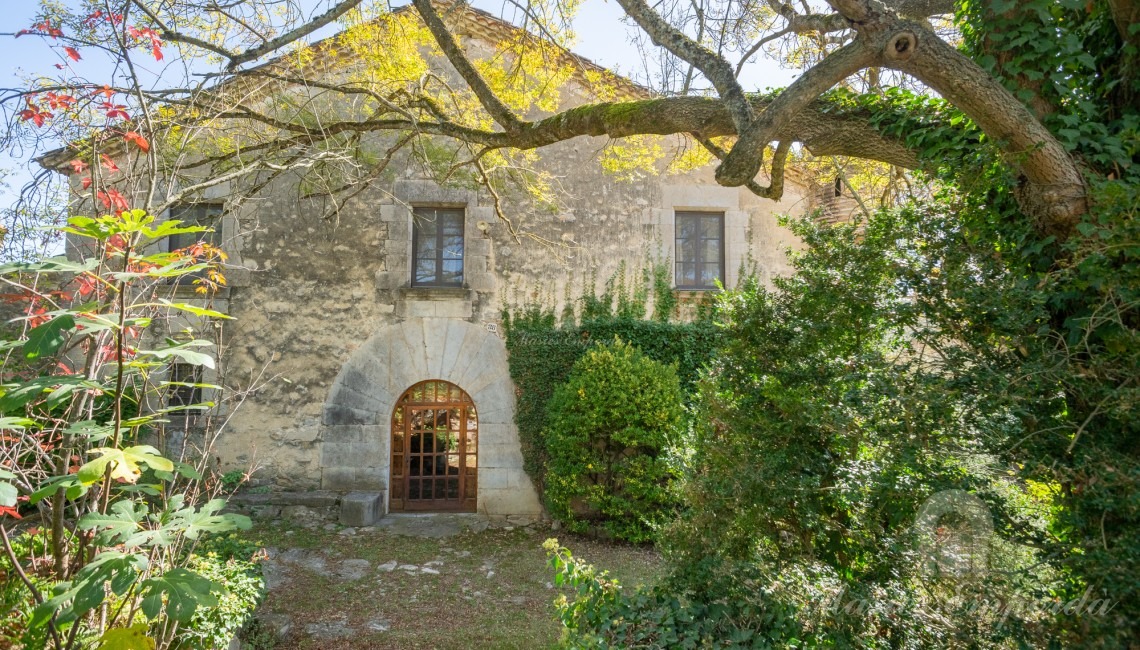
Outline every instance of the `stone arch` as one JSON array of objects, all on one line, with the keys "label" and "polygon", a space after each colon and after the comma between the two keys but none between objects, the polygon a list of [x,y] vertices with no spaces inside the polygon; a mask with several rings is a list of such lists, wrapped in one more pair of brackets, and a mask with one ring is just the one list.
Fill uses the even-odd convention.
[{"label": "stone arch", "polygon": [[477,499],[479,512],[494,515],[540,515],[541,509],[536,492],[524,469],[517,431],[514,423],[515,389],[509,374],[506,347],[500,338],[471,322],[433,318],[412,318],[378,331],[356,350],[343,366],[331,388],[323,410],[320,438],[321,485],[323,489],[383,492],[386,511],[390,456],[390,419],[396,401],[406,389],[421,381],[437,379],[454,383],[472,396],[479,413],[480,440]]}]

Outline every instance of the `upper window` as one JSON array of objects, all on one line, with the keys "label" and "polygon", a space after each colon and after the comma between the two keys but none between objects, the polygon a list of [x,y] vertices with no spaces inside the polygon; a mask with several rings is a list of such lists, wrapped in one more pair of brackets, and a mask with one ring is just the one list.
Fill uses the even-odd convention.
[{"label": "upper window", "polygon": [[221,219],[224,207],[219,203],[188,203],[174,206],[170,210],[170,219],[180,221],[183,226],[203,226],[213,231],[176,234],[169,237],[169,250],[173,251],[189,247],[200,241],[205,242],[214,246],[219,246],[221,241]]},{"label": "upper window", "polygon": [[716,289],[717,280],[724,282],[724,213],[688,212],[677,212],[675,216],[676,233],[675,270],[675,284],[678,289],[699,290]]},{"label": "upper window", "polygon": [[[201,226],[211,229],[206,231],[169,235],[169,251],[175,251],[191,247],[201,241],[216,247],[221,243],[221,218],[223,210],[221,203],[188,203],[174,206],[170,210],[170,219],[180,221],[182,226]],[[208,277],[208,271],[204,269],[198,271],[177,276],[172,281],[179,285],[194,284]]]},{"label": "upper window", "polygon": [[413,241],[412,286],[460,287],[463,283],[464,221],[464,210],[460,208],[439,208],[417,207],[413,209]]},{"label": "upper window", "polygon": [[186,363],[176,362],[170,366],[170,370],[167,400],[167,406],[171,408],[180,407],[185,409],[171,413],[171,417],[189,420],[196,414],[194,410],[184,408],[202,404],[202,397],[201,384],[203,379],[201,366]]}]

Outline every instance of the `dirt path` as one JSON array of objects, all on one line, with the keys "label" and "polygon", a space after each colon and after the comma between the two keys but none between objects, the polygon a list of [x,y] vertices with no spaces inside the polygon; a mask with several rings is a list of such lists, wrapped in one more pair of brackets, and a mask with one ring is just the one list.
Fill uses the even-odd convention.
[{"label": "dirt path", "polygon": [[[269,593],[256,615],[257,625],[246,634],[243,648],[353,649],[376,648],[511,648],[530,649],[552,647],[561,635],[552,602],[557,595],[541,544],[554,534],[547,527],[495,527],[475,515],[386,516],[377,527],[355,529],[305,518],[278,519],[260,524],[246,536],[267,548],[268,558],[263,566]],[[655,579],[660,558],[650,549],[562,537],[562,542],[587,561],[609,570],[625,584],[641,584]]]}]

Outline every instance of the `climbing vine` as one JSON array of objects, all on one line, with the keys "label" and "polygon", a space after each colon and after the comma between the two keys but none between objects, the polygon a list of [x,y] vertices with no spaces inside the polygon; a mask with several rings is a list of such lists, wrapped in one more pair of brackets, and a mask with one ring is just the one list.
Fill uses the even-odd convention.
[{"label": "climbing vine", "polygon": [[[676,320],[677,298],[668,283],[668,266],[659,265],[627,284],[621,269],[605,282],[601,294],[595,294],[590,284],[581,297],[567,305],[560,322],[552,308],[535,305],[516,311],[504,310],[503,317],[506,332],[510,371],[517,388],[516,418],[526,470],[541,490],[545,483],[548,460],[546,442],[543,435],[548,423],[548,404],[556,388],[565,381],[575,363],[595,345],[608,343],[618,338],[636,347],[650,359],[668,365],[675,364],[684,395],[691,395],[701,370],[711,359],[720,341],[720,333],[707,310],[699,310],[700,318],[689,323]],[[653,288],[652,319],[646,318],[650,284]]]}]

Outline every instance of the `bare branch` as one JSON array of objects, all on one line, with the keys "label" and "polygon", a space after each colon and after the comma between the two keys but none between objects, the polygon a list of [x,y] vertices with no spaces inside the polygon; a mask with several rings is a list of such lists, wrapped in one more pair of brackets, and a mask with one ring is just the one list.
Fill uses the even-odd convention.
[{"label": "bare branch", "polygon": [[771,41],[786,35],[794,31],[789,27],[771,34],[760,39],[743,54],[735,69],[735,74],[739,77],[744,65],[762,46]]},{"label": "bare branch", "polygon": [[642,0],[616,0],[625,12],[648,34],[655,44],[662,46],[676,56],[692,64],[705,75],[714,86],[727,108],[738,131],[743,132],[752,123],[753,115],[750,105],[732,67],[724,58],[693,41],[682,32],[668,23]]},{"label": "bare branch", "polygon": [[169,28],[155,12],[139,0],[133,0],[133,4],[149,18],[158,28],[163,40],[181,43],[201,48],[222,56],[231,61],[238,55],[226,49],[198,38],[175,31]]},{"label": "bare branch", "polygon": [[343,0],[323,14],[312,19],[299,27],[267,41],[263,45],[249,49],[231,58],[227,68],[231,70],[245,63],[253,61],[298,40],[327,25],[361,4],[363,0]]},{"label": "bare branch", "polygon": [[779,95],[741,136],[718,168],[716,174],[717,181],[723,185],[734,186],[742,185],[755,177],[759,170],[761,150],[785,129],[794,116],[837,83],[873,62],[873,53],[860,41],[854,41],[826,57],[818,64],[811,68]]},{"label": "bare branch", "polygon": [[159,29],[161,37],[165,40],[182,43],[198,47],[222,56],[228,60],[226,69],[232,71],[244,64],[258,59],[303,38],[329,24],[359,5],[364,0],[343,0],[323,14],[305,22],[300,26],[272,39],[265,39],[263,35],[258,35],[264,43],[239,53],[170,28],[156,13],[141,0],[131,0],[132,4],[140,9]]},{"label": "bare branch", "polygon": [[507,131],[517,130],[523,123],[498,97],[489,87],[461,49],[453,36],[431,4],[431,0],[413,0],[414,5],[447,58],[495,121]]}]

